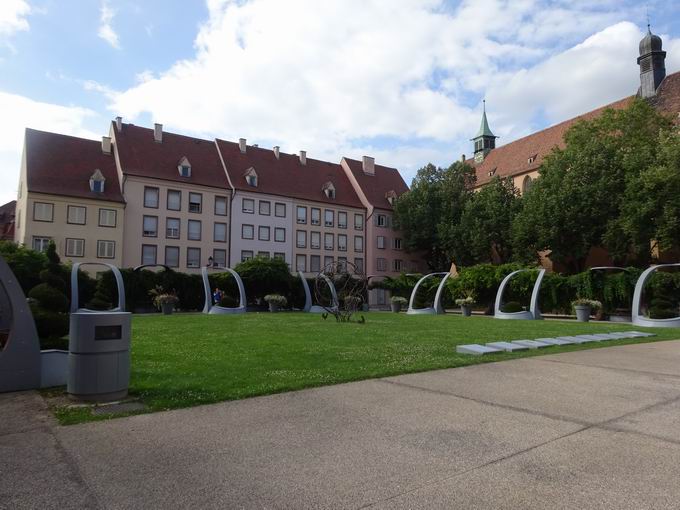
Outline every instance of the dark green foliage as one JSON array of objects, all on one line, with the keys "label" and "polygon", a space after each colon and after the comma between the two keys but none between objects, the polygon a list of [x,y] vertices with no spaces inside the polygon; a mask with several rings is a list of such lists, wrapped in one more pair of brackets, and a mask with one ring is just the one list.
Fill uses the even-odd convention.
[{"label": "dark green foliage", "polygon": [[46,310],[34,304],[31,308],[37,331],[41,341],[41,347],[45,348],[43,343],[46,338],[55,341],[68,334],[69,330],[69,315],[65,313],[60,313]]},{"label": "dark green foliage", "polygon": [[47,283],[39,284],[29,291],[28,297],[35,300],[40,308],[44,310],[59,313],[66,313],[69,309],[69,301],[65,294]]},{"label": "dark green foliage", "polygon": [[7,263],[13,272],[25,293],[41,282],[40,278],[40,274],[47,264],[47,259],[45,255],[10,241],[0,241],[0,254]]},{"label": "dark green foliage", "polygon": [[292,280],[296,278],[291,275],[288,265],[285,261],[277,258],[260,257],[256,257],[237,264],[234,269],[239,275],[243,281],[249,304],[264,304],[263,299],[265,295],[275,293],[286,296],[291,288]]},{"label": "dark green foliage", "polygon": [[32,309],[38,335],[42,338],[58,338],[68,333],[69,329],[69,300],[66,294],[66,276],[68,272],[67,268],[61,264],[54,242],[50,241],[46,253],[46,260],[45,269],[40,271],[40,277],[43,283],[38,284],[29,291],[28,296],[33,300]]},{"label": "dark green foliage", "polygon": [[511,301],[506,303],[501,307],[501,308],[503,312],[510,313],[515,313],[520,312],[524,310],[523,306],[518,302],[516,301]]}]

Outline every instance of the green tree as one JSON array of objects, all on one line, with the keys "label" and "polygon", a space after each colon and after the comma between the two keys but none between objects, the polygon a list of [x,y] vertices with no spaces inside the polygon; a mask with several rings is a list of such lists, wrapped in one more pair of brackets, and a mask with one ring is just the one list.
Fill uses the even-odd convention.
[{"label": "green tree", "polygon": [[512,223],[522,204],[519,193],[511,178],[505,179],[495,177],[466,203],[461,219],[460,225],[461,235],[469,252],[476,262],[508,263],[512,256]]}]

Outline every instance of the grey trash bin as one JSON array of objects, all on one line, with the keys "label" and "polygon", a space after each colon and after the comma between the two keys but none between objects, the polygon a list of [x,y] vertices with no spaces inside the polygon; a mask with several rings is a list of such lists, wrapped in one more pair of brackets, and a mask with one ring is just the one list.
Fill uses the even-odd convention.
[{"label": "grey trash bin", "polygon": [[[125,311],[125,297],[122,276],[117,267],[102,263],[78,263],[73,265],[71,276],[71,305],[69,347],[69,368],[67,391],[70,397],[80,400],[95,401],[108,401],[121,399],[128,395],[130,364],[131,313]],[[79,267],[88,264],[106,266],[112,270],[117,284],[118,292],[118,307],[107,311],[97,311],[79,307],[78,292],[78,280],[77,276]]]}]

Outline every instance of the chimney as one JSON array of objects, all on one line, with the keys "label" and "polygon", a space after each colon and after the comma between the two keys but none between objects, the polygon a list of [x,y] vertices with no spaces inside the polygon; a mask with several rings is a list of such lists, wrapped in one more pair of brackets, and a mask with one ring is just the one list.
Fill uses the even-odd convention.
[{"label": "chimney", "polygon": [[107,136],[103,136],[102,139],[102,152],[105,154],[110,155],[111,153],[111,138]]},{"label": "chimney", "polygon": [[302,165],[306,165],[306,151],[302,150],[300,150],[299,157],[300,162]]},{"label": "chimney", "polygon": [[368,175],[374,175],[375,173],[374,165],[375,159],[372,157],[367,156],[363,156],[363,172]]},{"label": "chimney", "polygon": [[118,132],[121,132],[122,130],[122,117],[118,116],[115,118],[116,128]]},{"label": "chimney", "polygon": [[461,156],[461,161],[463,164],[466,160],[466,156],[467,155],[463,154]]},{"label": "chimney", "polygon": [[246,153],[246,144],[247,140],[244,138],[239,138],[239,148],[241,153]]},{"label": "chimney", "polygon": [[280,153],[280,147],[278,146],[274,146],[273,149],[274,154],[277,160],[279,159]]},{"label": "chimney", "polygon": [[160,143],[162,143],[163,129],[163,128],[162,124],[156,123],[154,125],[154,138],[155,142]]}]

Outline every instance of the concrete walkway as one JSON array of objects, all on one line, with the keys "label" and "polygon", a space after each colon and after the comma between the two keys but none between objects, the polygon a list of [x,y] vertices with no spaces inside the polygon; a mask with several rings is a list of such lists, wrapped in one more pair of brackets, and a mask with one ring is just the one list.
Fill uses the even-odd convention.
[{"label": "concrete walkway", "polygon": [[41,399],[32,393],[0,396],[0,508],[398,508],[645,509],[680,508],[680,340],[606,348],[381,379],[71,427],[58,427],[47,417]]}]

